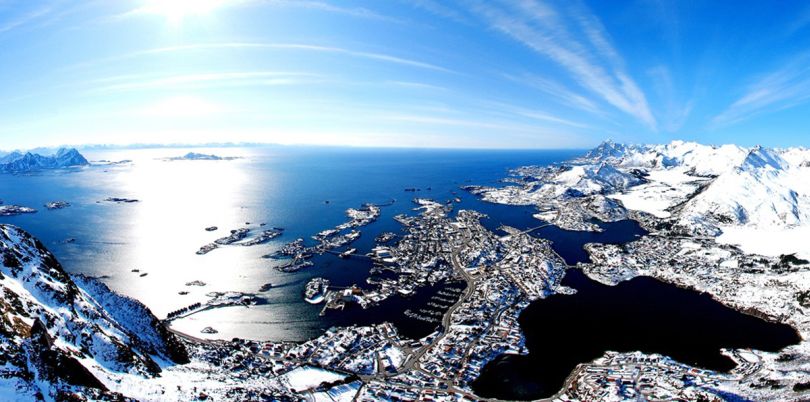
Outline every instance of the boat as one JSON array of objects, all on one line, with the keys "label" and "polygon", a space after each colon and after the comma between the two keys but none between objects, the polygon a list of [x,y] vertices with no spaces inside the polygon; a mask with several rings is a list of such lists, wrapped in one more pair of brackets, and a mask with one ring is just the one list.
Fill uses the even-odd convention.
[{"label": "boat", "polygon": [[304,294],[305,299],[308,303],[313,304],[319,304],[323,302],[327,293],[330,282],[328,279],[318,277],[310,280],[305,287]]},{"label": "boat", "polygon": [[349,257],[357,252],[357,249],[355,248],[351,248],[339,254],[339,257],[344,259],[349,258]]},{"label": "boat", "polygon": [[409,285],[405,285],[397,288],[397,292],[404,296],[408,296],[412,294],[413,294],[414,290],[413,286]]}]

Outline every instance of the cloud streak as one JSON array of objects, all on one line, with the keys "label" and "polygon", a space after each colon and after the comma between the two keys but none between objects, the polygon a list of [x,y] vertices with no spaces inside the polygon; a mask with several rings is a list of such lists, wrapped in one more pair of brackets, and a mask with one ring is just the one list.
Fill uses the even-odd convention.
[{"label": "cloud streak", "polygon": [[807,102],[810,98],[810,53],[805,53],[779,69],[764,75],[748,86],[742,95],[722,112],[713,118],[710,123],[711,127],[725,126],[737,123],[762,113],[789,108]]},{"label": "cloud streak", "polygon": [[[402,20],[384,15],[363,7],[346,7],[323,1],[309,0],[194,0],[197,1],[207,1],[211,8],[218,8],[242,6],[259,6],[298,8],[320,11],[354,17],[381,21],[385,22],[402,23]],[[155,14],[154,8],[147,5],[134,8],[119,14],[113,15],[107,18],[108,21],[115,21],[148,15]]]},{"label": "cloud streak", "polygon": [[[625,70],[621,58],[613,47],[601,23],[582,6],[574,7],[574,17],[567,17],[557,10],[541,2],[533,0],[522,0],[517,2],[495,6],[490,2],[471,0],[472,9],[490,26],[558,64],[581,86],[616,108],[634,117],[652,130],[656,130],[657,123],[642,91]],[[576,28],[580,33],[581,39],[575,38],[572,28]]]},{"label": "cloud streak", "polygon": [[266,0],[257,2],[276,6],[297,7],[346,15],[355,17],[400,23],[403,22],[399,19],[383,15],[366,8],[360,7],[348,7],[338,6],[334,4],[321,1],[292,0]]},{"label": "cloud streak", "polygon": [[26,25],[32,22],[42,18],[50,14],[53,10],[51,7],[47,6],[41,8],[35,9],[8,21],[4,21],[0,22],[0,34],[5,33]]},{"label": "cloud streak", "polygon": [[305,73],[268,71],[255,71],[251,72],[229,72],[176,75],[157,77],[140,77],[135,76],[111,77],[100,80],[109,84],[92,88],[91,93],[102,93],[141,90],[183,88],[204,88],[228,86],[264,86],[291,85],[312,82],[318,75]]},{"label": "cloud streak", "polygon": [[563,85],[535,74],[517,75],[505,75],[508,79],[531,87],[549,95],[561,104],[597,115],[604,115],[605,113],[597,104],[586,97],[567,88]]},{"label": "cloud streak", "polygon": [[156,48],[133,52],[123,55],[81,64],[73,67],[82,67],[98,63],[126,60],[145,56],[186,51],[209,50],[242,49],[292,50],[337,54],[395,64],[440,72],[457,74],[453,70],[434,64],[412,59],[395,56],[389,54],[363,51],[358,51],[340,47],[295,43],[273,43],[251,42],[230,42],[228,43],[205,43]]}]

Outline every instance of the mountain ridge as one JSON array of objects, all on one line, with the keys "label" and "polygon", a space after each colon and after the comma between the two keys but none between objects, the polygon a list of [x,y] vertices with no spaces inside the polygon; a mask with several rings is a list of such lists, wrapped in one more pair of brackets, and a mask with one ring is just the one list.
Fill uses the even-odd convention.
[{"label": "mountain ridge", "polygon": [[0,173],[27,173],[35,171],[56,169],[85,166],[89,165],[88,161],[79,151],[74,148],[61,148],[52,155],[46,156],[37,153],[29,152],[24,153],[15,151],[0,157]]},{"label": "mountain ridge", "polygon": [[[605,141],[583,155],[556,167],[525,167],[513,170],[513,174],[522,180],[516,185],[500,188],[484,188],[477,190],[487,200],[501,203],[539,206],[543,212],[537,216],[570,230],[600,230],[587,219],[607,217],[592,206],[605,204],[599,197],[608,197],[621,203],[620,208],[633,213],[635,217],[653,226],[666,225],[687,235],[719,237],[731,241],[724,233],[735,233],[732,243],[772,255],[778,255],[787,248],[775,246],[765,252],[759,247],[765,240],[757,231],[777,231],[789,238],[795,229],[810,230],[810,150],[802,147],[787,148],[745,147],[734,145],[705,145],[693,142],[673,141],[667,144],[648,145],[624,144]],[[800,252],[810,258],[810,246],[804,246]],[[627,216],[625,213],[611,213],[615,217]],[[562,214],[553,211],[567,211]]]},{"label": "mountain ridge", "polygon": [[62,400],[77,392],[101,400],[121,400],[121,395],[109,392],[103,381],[95,373],[102,371],[127,373],[146,378],[159,376],[164,364],[183,364],[189,361],[188,354],[181,342],[163,326],[150,310],[135,300],[112,292],[103,284],[89,277],[77,276],[75,281],[62,267],[53,255],[39,241],[18,227],[2,224],[0,228],[0,317],[0,362],[6,369],[0,379],[0,388],[14,387],[20,399]]}]

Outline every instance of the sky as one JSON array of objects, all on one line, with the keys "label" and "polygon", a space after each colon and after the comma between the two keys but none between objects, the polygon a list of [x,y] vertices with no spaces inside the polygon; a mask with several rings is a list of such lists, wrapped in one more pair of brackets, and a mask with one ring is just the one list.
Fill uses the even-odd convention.
[{"label": "sky", "polygon": [[245,142],[363,146],[498,148],[585,148],[607,139],[631,143],[663,143],[678,139],[711,144],[810,146],[810,2],[632,0],[628,1],[447,0],[0,0],[0,149],[87,144]]}]

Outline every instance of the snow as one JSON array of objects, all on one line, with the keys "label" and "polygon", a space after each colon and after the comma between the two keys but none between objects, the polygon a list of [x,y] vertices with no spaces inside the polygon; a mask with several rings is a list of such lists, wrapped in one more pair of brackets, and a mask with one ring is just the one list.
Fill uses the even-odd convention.
[{"label": "snow", "polygon": [[792,165],[773,151],[753,149],[742,165],[721,175],[701,194],[695,197],[684,209],[683,219],[705,218],[710,215],[721,216],[736,225],[761,228],[771,230],[777,228],[783,229],[795,225],[805,225],[810,223],[810,168]]},{"label": "snow", "polygon": [[660,218],[668,218],[672,215],[669,209],[686,200],[688,196],[698,189],[699,179],[687,174],[687,169],[683,167],[650,171],[647,178],[648,183],[634,187],[624,192],[611,195],[608,197],[621,201],[625,208],[649,213]]},{"label": "snow", "polygon": [[317,387],[324,382],[329,383],[340,381],[346,378],[346,376],[335,372],[319,368],[308,366],[304,366],[293,370],[280,377],[280,381],[287,384],[289,389],[296,392],[310,390]]},{"label": "snow", "polygon": [[386,346],[383,351],[393,366],[399,368],[404,362],[404,356],[403,352],[399,349],[393,346]]},{"label": "snow", "polygon": [[735,245],[747,253],[774,256],[796,253],[799,258],[810,259],[810,226],[805,226],[786,228],[775,228],[765,229],[750,227],[738,227],[730,226],[722,228],[723,232],[717,239],[719,243]]}]

